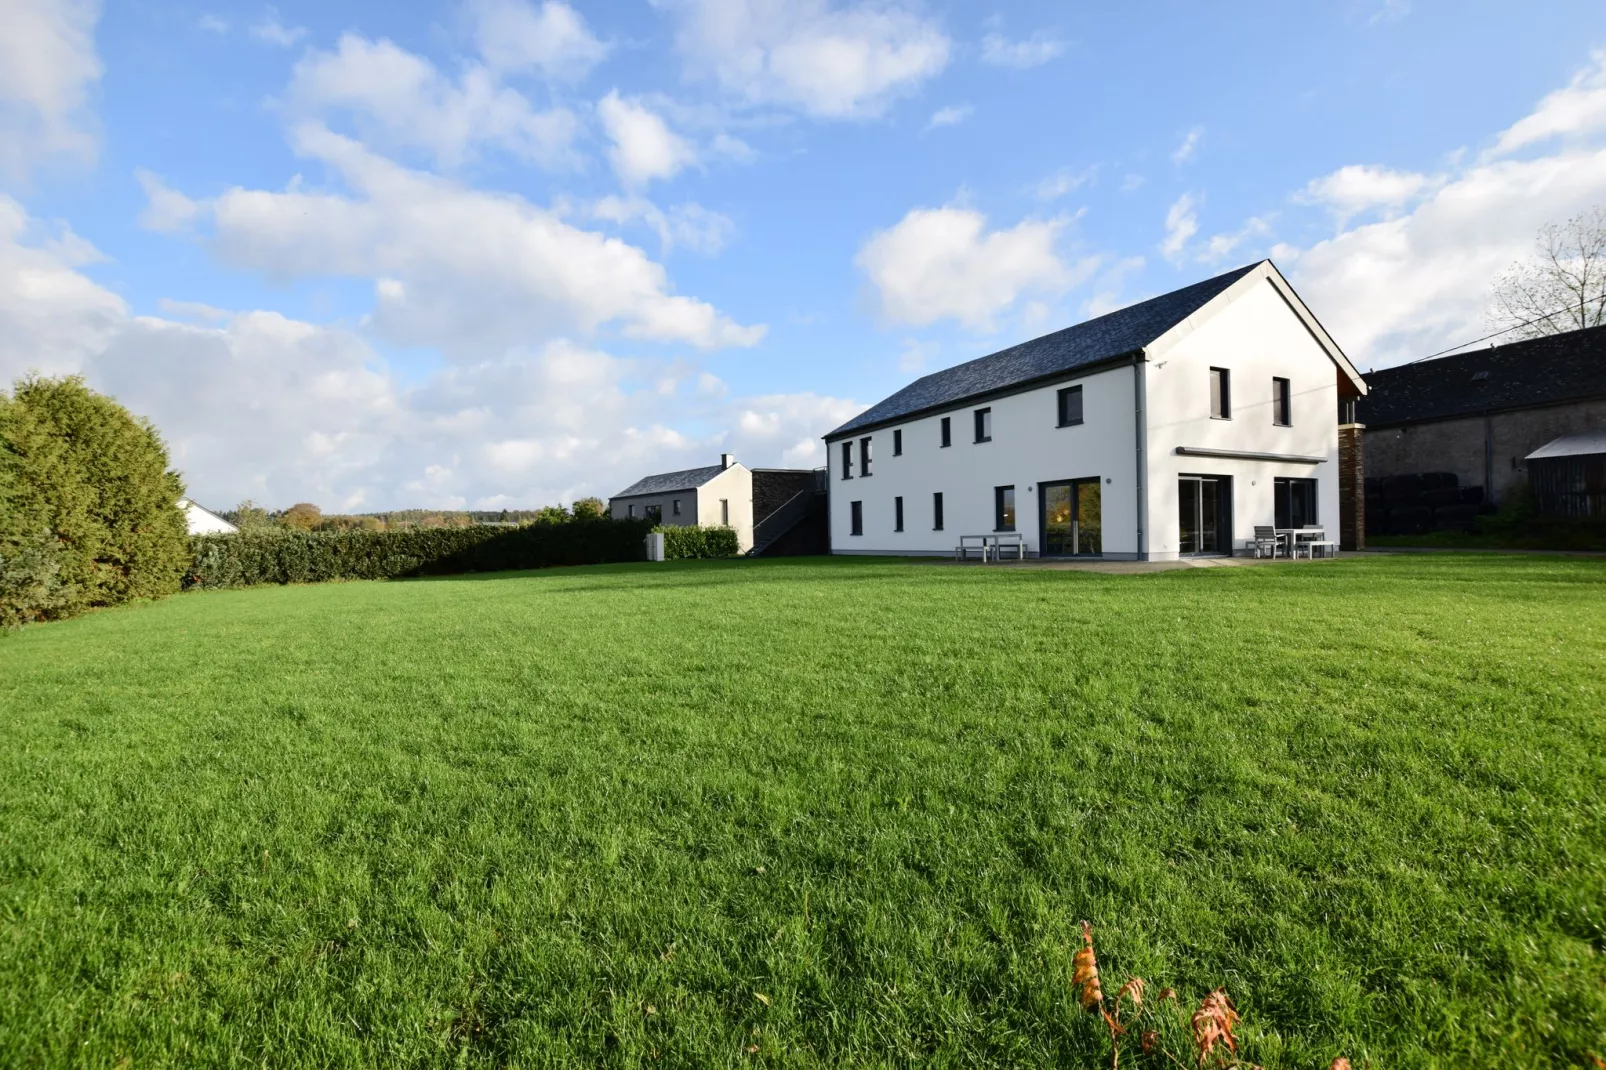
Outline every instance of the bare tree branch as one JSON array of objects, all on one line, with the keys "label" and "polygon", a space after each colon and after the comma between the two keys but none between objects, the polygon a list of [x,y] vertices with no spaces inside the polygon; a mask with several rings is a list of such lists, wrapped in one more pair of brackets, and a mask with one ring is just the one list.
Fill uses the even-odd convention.
[{"label": "bare tree branch", "polygon": [[1599,206],[1560,225],[1548,224],[1538,232],[1535,255],[1526,261],[1515,263],[1495,281],[1491,297],[1490,321],[1493,326],[1514,328],[1512,334],[1519,338],[1537,337],[1606,324],[1606,209]]}]

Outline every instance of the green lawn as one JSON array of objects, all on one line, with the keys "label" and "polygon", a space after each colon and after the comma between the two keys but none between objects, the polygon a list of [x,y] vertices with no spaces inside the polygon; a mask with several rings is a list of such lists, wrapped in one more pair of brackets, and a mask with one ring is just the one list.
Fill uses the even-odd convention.
[{"label": "green lawn", "polygon": [[1357,1068],[1582,1066],[1606,1041],[1606,561],[1554,558],[1408,556],[1127,576],[867,561],[709,562],[194,594],[0,636],[0,1066],[1090,1066],[1104,1048],[1096,1021],[1077,1011],[1069,981],[1080,919],[1095,923],[1108,992],[1133,971],[1192,1000],[1224,984],[1242,1011],[1249,1056],[1268,1066],[1321,1067],[1345,1053]]}]

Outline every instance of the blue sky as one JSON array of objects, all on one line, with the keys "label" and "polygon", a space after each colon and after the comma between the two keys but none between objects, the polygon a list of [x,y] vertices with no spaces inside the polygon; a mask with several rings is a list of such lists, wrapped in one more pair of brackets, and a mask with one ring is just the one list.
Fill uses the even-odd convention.
[{"label": "blue sky", "polygon": [[600,4],[483,0],[444,4],[184,4],[18,0],[0,51],[0,374],[79,372],[158,423],[197,499],[220,508],[249,496],[274,507],[311,499],[327,509],[527,506],[616,490],[645,472],[701,464],[726,449],[752,464],[823,464],[818,436],[911,378],[1261,257],[1273,257],[1361,368],[1385,366],[1484,334],[1488,287],[1542,226],[1606,201],[1606,10],[1597,3],[1440,3],[1346,0],[1325,4],[982,5],[891,0],[664,0]]}]

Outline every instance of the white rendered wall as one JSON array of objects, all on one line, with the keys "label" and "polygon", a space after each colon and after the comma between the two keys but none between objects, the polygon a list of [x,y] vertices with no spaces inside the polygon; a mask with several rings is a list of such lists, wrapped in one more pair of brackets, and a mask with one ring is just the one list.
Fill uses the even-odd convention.
[{"label": "white rendered wall", "polygon": [[226,534],[237,533],[239,529],[234,525],[187,500],[180,500],[179,505],[185,516],[188,535]]},{"label": "white rendered wall", "polygon": [[[1242,549],[1256,526],[1274,523],[1274,477],[1316,478],[1318,521],[1336,543],[1339,527],[1337,401],[1338,367],[1269,280],[1254,276],[1242,290],[1231,289],[1151,347],[1146,369],[1149,527],[1148,547],[1151,560],[1177,557],[1179,544],[1178,477],[1184,473],[1232,476],[1232,548]],[[1310,465],[1177,455],[1178,446],[1322,457],[1324,463]],[[1210,367],[1230,370],[1231,420],[1219,420],[1210,416]],[[1272,377],[1291,380],[1292,418],[1290,427],[1273,424]]]},{"label": "white rendered wall", "polygon": [[[951,554],[961,535],[991,534],[994,530],[994,487],[1013,484],[1016,489],[1016,528],[1033,554],[1039,551],[1038,482],[1101,477],[1103,549],[1106,556],[1131,556],[1137,552],[1134,375],[1131,366],[1122,366],[1014,395],[950,410],[852,436],[854,479],[842,479],[841,438],[828,442],[831,546],[833,553],[888,554]],[[1057,428],[1057,389],[1073,385],[1083,386],[1084,423]],[[992,408],[992,442],[974,443],[973,412],[980,407]],[[944,493],[945,530],[932,531],[933,493]],[[863,501],[863,535],[851,535],[850,501]],[[860,438],[872,438],[871,476],[860,473]],[[904,497],[905,531],[894,531],[894,497]],[[945,415],[952,419],[952,446],[940,447],[940,419]],[[903,456],[893,456],[893,430],[902,428]]]},{"label": "white rendered wall", "polygon": [[729,501],[729,525],[736,531],[741,551],[745,553],[753,544],[752,472],[742,464],[736,463],[700,487],[697,502],[697,523],[706,526],[719,526],[722,522],[721,500]]}]

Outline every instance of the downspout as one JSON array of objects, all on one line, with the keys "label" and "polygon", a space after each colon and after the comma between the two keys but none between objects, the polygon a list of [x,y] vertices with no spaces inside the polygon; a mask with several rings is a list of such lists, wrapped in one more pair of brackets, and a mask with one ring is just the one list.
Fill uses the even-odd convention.
[{"label": "downspout", "polygon": [[1146,352],[1140,349],[1133,359],[1135,415],[1136,493],[1137,551],[1138,560],[1148,560],[1146,537],[1147,515],[1147,503],[1145,487],[1146,467]]},{"label": "downspout", "polygon": [[1486,410],[1483,414],[1484,430],[1484,492],[1486,501],[1496,504],[1493,483],[1492,440],[1492,425],[1490,413]]}]

